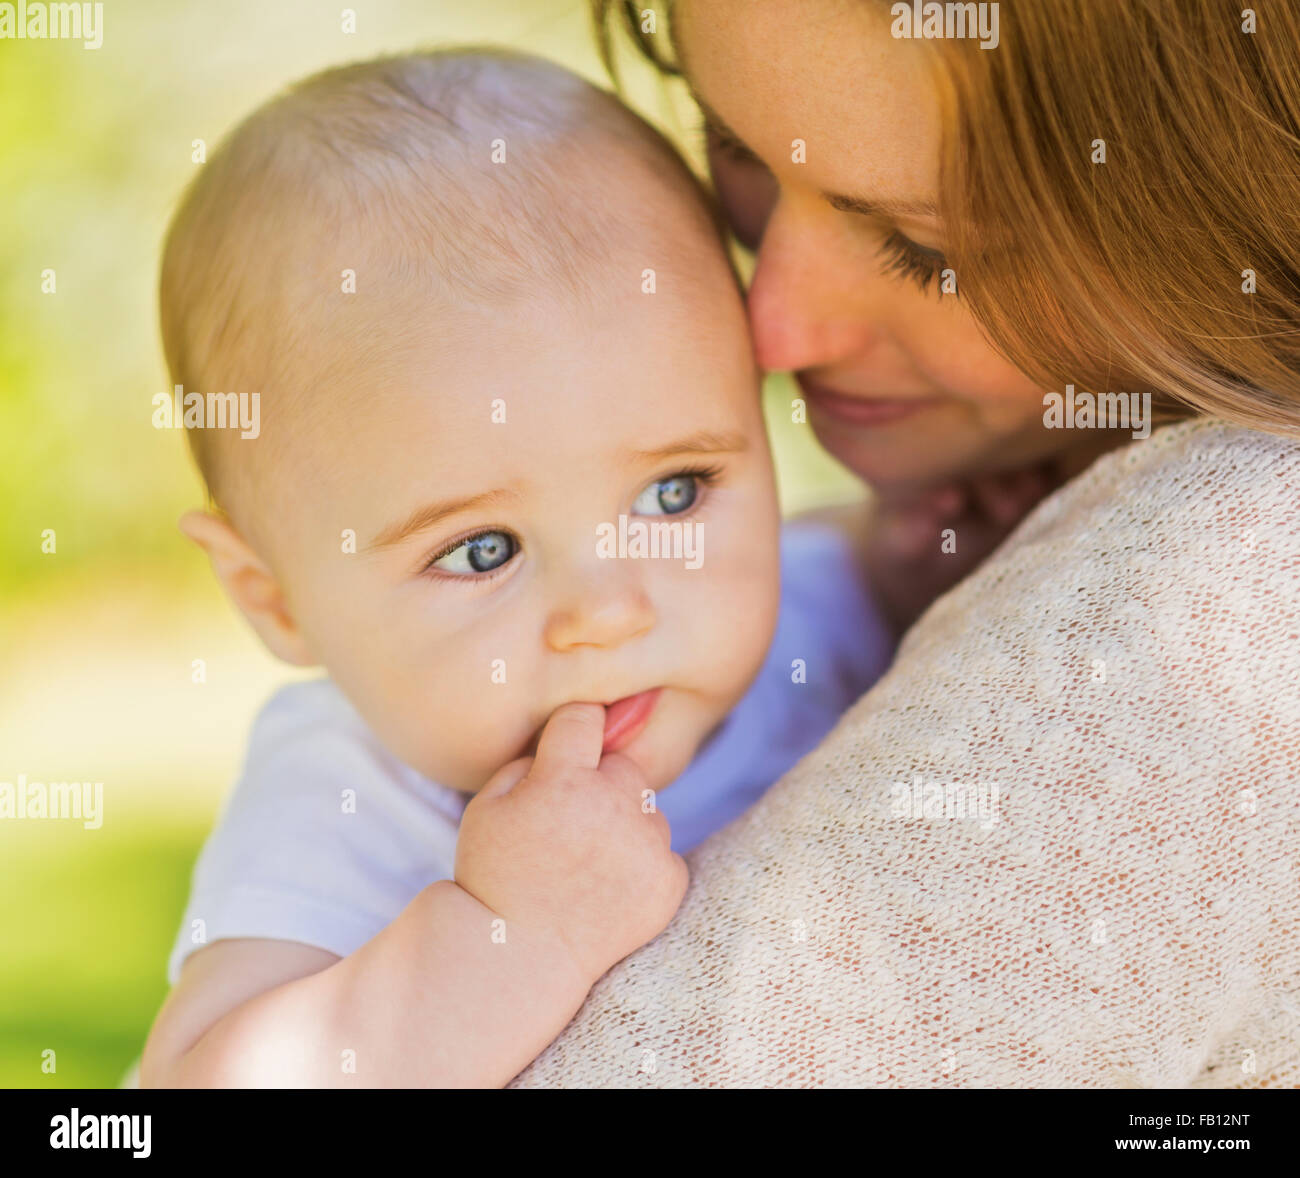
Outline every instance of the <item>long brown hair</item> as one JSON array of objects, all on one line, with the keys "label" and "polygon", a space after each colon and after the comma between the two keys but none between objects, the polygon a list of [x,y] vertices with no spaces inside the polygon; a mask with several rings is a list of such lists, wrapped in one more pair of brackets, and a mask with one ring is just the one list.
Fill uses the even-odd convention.
[{"label": "long brown hair", "polygon": [[[987,51],[970,39],[932,40],[945,126],[940,199],[960,290],[993,346],[1046,389],[1070,380],[1081,388],[1146,390],[1164,401],[1250,427],[1300,436],[1300,7],[1291,0],[1256,0],[1253,10],[1222,0],[1005,0],[1000,5],[1000,45]],[[614,30],[621,22],[641,52],[665,73],[678,73],[662,30],[647,32],[640,3],[592,0],[601,52],[614,75]]]}]

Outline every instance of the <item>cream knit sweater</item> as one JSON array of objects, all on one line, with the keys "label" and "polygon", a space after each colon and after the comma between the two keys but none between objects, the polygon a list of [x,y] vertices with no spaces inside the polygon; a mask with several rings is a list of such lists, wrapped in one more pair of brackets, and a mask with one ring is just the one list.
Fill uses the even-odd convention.
[{"label": "cream knit sweater", "polygon": [[892,671],[843,717],[835,731],[746,814],[691,854],[692,887],[668,931],[601,978],[571,1026],[512,1086],[1300,1086],[1300,445],[1204,420],[1168,427],[1107,456],[1040,506],[980,570],[935,604],[906,637]]}]

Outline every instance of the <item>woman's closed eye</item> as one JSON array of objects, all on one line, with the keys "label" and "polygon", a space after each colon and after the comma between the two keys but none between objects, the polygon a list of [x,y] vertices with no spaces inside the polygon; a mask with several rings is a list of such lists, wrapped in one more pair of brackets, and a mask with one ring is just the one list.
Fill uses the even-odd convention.
[{"label": "woman's closed eye", "polygon": [[927,291],[931,283],[938,278],[948,266],[947,258],[941,253],[918,244],[896,230],[888,232],[880,248],[880,256],[884,259],[886,271],[916,282],[923,292]]},{"label": "woman's closed eye", "polygon": [[737,241],[747,250],[756,251],[767,221],[779,193],[779,185],[775,177],[759,157],[744,144],[707,121],[704,125],[706,151],[714,188],[720,207]]},{"label": "woman's closed eye", "polygon": [[744,143],[725,130],[706,120],[702,127],[708,144],[735,162],[767,168],[762,159]]},{"label": "woman's closed eye", "polygon": [[[774,177],[760,158],[750,148],[727,131],[706,121],[704,128],[714,184],[725,214],[737,239],[749,250],[756,251],[768,216],[775,201],[778,186]],[[950,264],[940,251],[920,245],[897,229],[889,229],[879,250],[887,272],[914,282],[925,292]]]},{"label": "woman's closed eye", "polygon": [[452,547],[444,549],[429,562],[424,571],[457,577],[482,577],[497,571],[509,563],[519,550],[519,543],[510,533],[499,530],[487,530],[456,542]]}]

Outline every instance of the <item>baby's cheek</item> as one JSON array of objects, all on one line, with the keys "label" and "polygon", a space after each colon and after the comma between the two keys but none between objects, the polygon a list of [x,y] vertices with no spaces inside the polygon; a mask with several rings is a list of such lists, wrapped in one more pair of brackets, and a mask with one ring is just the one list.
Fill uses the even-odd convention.
[{"label": "baby's cheek", "polygon": [[378,671],[383,693],[382,720],[374,725],[386,745],[401,760],[431,780],[458,789],[476,788],[507,760],[517,734],[510,722],[525,670],[510,657],[503,644],[458,642],[443,635],[423,643],[408,636],[406,642],[389,647]]},{"label": "baby's cheek", "polygon": [[718,692],[732,697],[728,707],[742,694],[764,659],[774,628],[779,597],[779,564],[775,558],[769,561],[754,558],[758,555],[752,550],[716,570],[711,590],[705,597],[702,626],[698,630],[697,644],[706,669]]},{"label": "baby's cheek", "polygon": [[738,686],[741,693],[749,687],[749,682],[758,672],[767,654],[774,633],[779,597],[779,566],[771,574],[771,583],[751,590],[746,607],[737,614],[732,634],[732,657],[735,674],[740,681]]}]

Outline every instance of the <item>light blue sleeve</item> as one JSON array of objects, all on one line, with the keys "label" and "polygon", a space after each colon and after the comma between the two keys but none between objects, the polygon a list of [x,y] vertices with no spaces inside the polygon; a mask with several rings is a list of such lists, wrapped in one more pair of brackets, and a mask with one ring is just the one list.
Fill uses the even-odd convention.
[{"label": "light blue sleeve", "polygon": [[286,686],[265,705],[254,724],[244,769],[196,863],[189,900],[168,962],[167,979],[174,985],[187,955],[221,938],[252,937],[302,942],[346,957],[379,932],[429,883],[453,876],[456,835],[465,800],[450,790],[426,781],[387,754],[332,682],[321,680]]},{"label": "light blue sleeve", "polygon": [[833,709],[837,717],[877,682],[892,661],[897,644],[874,598],[861,565],[848,539],[829,524],[793,521],[785,526],[782,536],[782,583],[781,628],[774,646],[783,654],[802,654],[808,686],[821,695],[824,706]]}]

